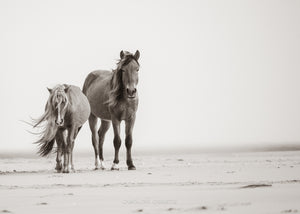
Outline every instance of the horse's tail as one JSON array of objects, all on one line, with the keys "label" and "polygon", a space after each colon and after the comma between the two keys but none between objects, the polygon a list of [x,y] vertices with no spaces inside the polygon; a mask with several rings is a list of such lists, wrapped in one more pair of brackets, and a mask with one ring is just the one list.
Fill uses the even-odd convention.
[{"label": "horse's tail", "polygon": [[53,139],[49,141],[37,142],[39,145],[39,149],[38,154],[43,157],[49,155],[53,148],[55,142],[55,138],[53,138]]},{"label": "horse's tail", "polygon": [[88,88],[91,84],[97,77],[98,76],[95,76],[94,72],[92,72],[86,77],[83,87],[82,91],[86,96],[86,92]]},{"label": "horse's tail", "polygon": [[[42,127],[38,126],[43,129],[39,132],[34,134],[39,135],[41,135],[40,136],[39,140],[34,143],[37,144],[38,144],[38,154],[43,157],[49,155],[53,148],[55,141],[55,139],[58,128],[54,123],[54,120],[51,119],[47,120],[45,119],[41,122],[46,122],[42,124]],[[42,123],[39,121],[38,119],[38,123]]]}]

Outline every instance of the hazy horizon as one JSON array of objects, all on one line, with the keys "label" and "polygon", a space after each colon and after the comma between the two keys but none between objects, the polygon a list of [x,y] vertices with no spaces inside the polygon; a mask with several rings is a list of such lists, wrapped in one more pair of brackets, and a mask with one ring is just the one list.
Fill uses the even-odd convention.
[{"label": "hazy horizon", "polygon": [[[106,2],[90,0],[86,1],[11,1],[5,0],[0,2],[0,42],[1,46],[0,81],[1,115],[0,151],[35,151],[36,147],[32,142],[36,141],[37,137],[27,132],[31,128],[20,120],[30,121],[30,117],[37,118],[42,114],[48,97],[46,88],[61,83],[73,84],[82,87],[85,78],[89,72],[99,69],[114,69],[121,50],[140,51],[140,79],[138,87],[140,101],[136,123],[133,133],[133,147],[138,150],[157,148],[187,148],[234,147],[262,145],[300,144],[300,12],[300,1],[223,1],[219,0],[209,1],[123,1],[117,0]],[[76,139],[75,150],[92,150],[90,133],[87,122]],[[113,147],[112,127],[108,132],[104,146],[104,151],[111,151]],[[124,151],[124,126],[122,125],[122,147]]]}]

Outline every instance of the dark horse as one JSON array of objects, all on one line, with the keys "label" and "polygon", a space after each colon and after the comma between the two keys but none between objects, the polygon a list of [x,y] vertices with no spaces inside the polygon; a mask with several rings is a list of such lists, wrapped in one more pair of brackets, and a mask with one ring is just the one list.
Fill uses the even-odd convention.
[{"label": "dark horse", "polygon": [[[111,170],[118,170],[119,156],[119,149],[121,145],[120,130],[120,124],[123,119],[125,122],[125,132],[126,134],[125,143],[127,151],[127,165],[129,170],[134,170],[135,168],[131,157],[132,137],[132,133],[136,116],[136,112],[138,107],[138,95],[136,87],[138,83],[138,77],[139,65],[138,61],[140,54],[138,50],[137,50],[134,55],[129,52],[120,51],[120,59],[115,70],[111,71],[99,70],[92,72],[88,75],[84,83],[83,92],[87,97],[90,103],[91,109],[91,113],[89,119],[89,123],[92,134],[92,141],[95,153],[95,166],[97,170],[99,168],[104,169],[103,160],[103,144],[106,133],[110,126],[111,122],[113,123],[114,137],[113,143],[115,150],[115,156]],[[97,132],[97,122],[99,117],[101,120],[101,126]]]},{"label": "dark horse", "polygon": [[[70,169],[74,171],[73,158],[73,154],[74,142],[77,135],[82,126],[87,120],[90,114],[90,106],[86,96],[82,92],[79,87],[65,84],[63,85],[58,85],[52,89],[48,89],[50,93],[46,106],[44,114],[40,118],[35,121],[34,127],[38,126],[43,122],[45,122],[41,133],[41,138],[36,142],[39,146],[39,154],[42,156],[47,156],[51,152],[56,140],[57,145],[56,171],[60,172],[69,173]],[[64,157],[64,163],[62,167],[62,154]]]}]

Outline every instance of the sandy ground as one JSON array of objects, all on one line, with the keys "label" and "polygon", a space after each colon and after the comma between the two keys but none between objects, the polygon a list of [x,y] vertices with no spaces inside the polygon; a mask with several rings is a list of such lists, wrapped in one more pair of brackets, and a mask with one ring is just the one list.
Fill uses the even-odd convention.
[{"label": "sandy ground", "polygon": [[[120,171],[100,170],[93,170],[94,156],[75,156],[76,173],[64,174],[54,172],[55,158],[0,158],[0,213],[83,213],[87,212],[98,213],[194,213],[273,213],[300,213],[300,151],[288,152],[217,153],[201,154],[160,154],[134,156],[137,171],[128,171],[124,163],[124,155],[120,158],[122,162]],[[108,159],[105,165],[110,166],[112,160]]]}]

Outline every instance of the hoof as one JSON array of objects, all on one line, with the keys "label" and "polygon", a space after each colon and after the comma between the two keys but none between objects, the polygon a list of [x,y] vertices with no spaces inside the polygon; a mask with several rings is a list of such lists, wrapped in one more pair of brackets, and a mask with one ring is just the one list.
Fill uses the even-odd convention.
[{"label": "hoof", "polygon": [[70,172],[69,169],[65,169],[64,168],[63,173],[69,173]]},{"label": "hoof", "polygon": [[98,163],[95,165],[95,170],[102,169],[100,170],[105,170],[106,169],[104,163],[102,161]]},{"label": "hoof", "polygon": [[117,170],[118,172],[119,168],[113,167],[111,168],[112,172],[113,170]]},{"label": "hoof", "polygon": [[62,165],[61,164],[57,164],[55,168],[56,171],[57,169],[57,172],[61,172],[62,170]]},{"label": "hoof", "polygon": [[55,169],[57,173],[61,173],[62,171],[62,169]]},{"label": "hoof", "polygon": [[116,164],[114,163],[111,168],[111,170],[119,170],[118,164]]},{"label": "hoof", "polygon": [[105,170],[106,168],[102,166],[96,166],[94,170]]},{"label": "hoof", "polygon": [[136,168],[133,164],[132,166],[128,166],[128,170],[136,170]]},{"label": "hoof", "polygon": [[106,168],[104,162],[101,161],[100,168],[101,170],[105,170]]}]

